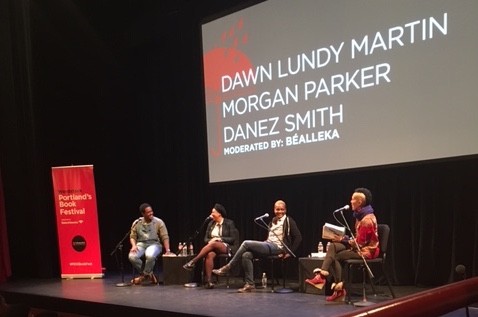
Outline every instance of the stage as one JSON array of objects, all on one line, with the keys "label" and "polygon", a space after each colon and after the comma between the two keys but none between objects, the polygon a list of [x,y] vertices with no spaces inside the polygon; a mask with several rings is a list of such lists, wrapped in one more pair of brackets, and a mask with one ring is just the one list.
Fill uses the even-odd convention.
[{"label": "stage", "polygon": [[[65,316],[137,316],[145,317],[150,316],[233,316],[275,317],[300,315],[301,317],[314,316],[337,316],[358,309],[352,304],[326,304],[324,294],[313,294],[298,292],[298,281],[289,281],[286,286],[296,289],[291,293],[283,294],[271,292],[270,284],[267,290],[258,288],[252,293],[238,293],[237,289],[242,286],[242,278],[230,278],[230,288],[226,287],[224,277],[214,289],[206,289],[202,287],[189,288],[182,285],[165,285],[123,286],[117,286],[122,280],[121,275],[111,275],[107,274],[101,279],[36,279],[16,281],[11,281],[0,285],[0,292],[10,304],[22,304],[27,305],[31,308],[61,312]],[[392,299],[387,295],[387,286],[377,286],[378,296],[369,295],[368,300],[372,302],[381,302]],[[424,290],[420,288],[400,286],[394,288],[398,297],[407,295]],[[445,316],[464,316],[464,310],[448,314]],[[359,292],[352,297],[352,301],[360,301],[362,298]],[[360,285],[354,285],[354,289],[360,290]],[[474,310],[471,316],[478,316]],[[275,286],[277,290],[281,286]]]}]

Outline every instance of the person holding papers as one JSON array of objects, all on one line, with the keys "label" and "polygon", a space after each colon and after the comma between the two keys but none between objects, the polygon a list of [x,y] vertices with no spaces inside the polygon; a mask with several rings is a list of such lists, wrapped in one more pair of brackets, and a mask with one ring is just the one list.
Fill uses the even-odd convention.
[{"label": "person holding papers", "polygon": [[371,259],[376,258],[379,254],[379,243],[377,227],[377,220],[374,213],[374,210],[371,205],[372,197],[370,190],[363,188],[357,188],[352,195],[351,200],[351,206],[355,220],[355,240],[346,235],[334,237],[330,246],[327,251],[322,267],[314,270],[315,277],[311,279],[305,279],[306,282],[320,289],[322,289],[326,281],[327,276],[332,272],[334,282],[330,288],[334,291],[333,295],[327,297],[325,301],[332,302],[339,302],[344,301],[346,292],[343,286],[342,267],[342,261],[349,259],[361,259],[362,255],[366,259]]}]

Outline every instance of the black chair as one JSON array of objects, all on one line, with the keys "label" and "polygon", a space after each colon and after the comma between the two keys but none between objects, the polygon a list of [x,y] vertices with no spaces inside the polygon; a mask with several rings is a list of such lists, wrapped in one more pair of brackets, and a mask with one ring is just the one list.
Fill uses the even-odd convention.
[{"label": "black chair", "polygon": [[[380,265],[383,274],[385,278],[392,297],[395,298],[395,294],[385,267],[386,261],[387,250],[390,233],[390,227],[386,224],[378,224],[379,245],[380,249],[380,253],[379,257],[372,259],[366,259],[366,263],[370,266],[370,270],[373,265]],[[347,289],[349,284],[350,285],[352,281],[351,275],[353,268],[361,268],[363,275],[362,282],[363,286],[364,302],[366,302],[365,295],[365,283],[367,276],[373,291],[374,295],[377,295],[373,281],[368,274],[367,269],[362,259],[350,259],[344,261],[344,266],[347,272],[347,279],[345,285]],[[347,290],[347,302],[351,303],[350,296],[350,292],[351,291]]]},{"label": "black chair", "polygon": [[[286,262],[288,262],[292,257],[285,258],[282,256],[275,255],[273,256],[268,256],[267,258],[270,262],[271,269],[272,291],[272,292],[277,293],[290,293],[294,291],[290,288],[286,288],[285,283],[286,285]],[[280,284],[278,280],[275,278],[274,269],[275,264],[280,261],[281,270],[282,274],[282,288],[276,289],[275,288],[275,283]]]},{"label": "black chair", "polygon": [[[238,249],[241,243],[239,230],[236,228],[232,231],[232,235],[234,238],[234,242],[231,247],[226,254],[217,254],[216,257],[218,264],[219,267],[226,265],[233,256],[234,255],[234,251]],[[230,274],[226,274],[226,286],[228,289],[230,285],[229,280],[230,282]],[[215,274],[216,278],[216,282],[219,283],[219,276]],[[204,278],[204,263],[203,266],[202,278]]]}]

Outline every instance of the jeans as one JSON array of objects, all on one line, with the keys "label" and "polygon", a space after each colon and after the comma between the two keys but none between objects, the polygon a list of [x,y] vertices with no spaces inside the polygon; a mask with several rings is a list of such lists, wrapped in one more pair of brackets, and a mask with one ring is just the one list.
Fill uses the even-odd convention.
[{"label": "jeans", "polygon": [[[155,263],[156,259],[162,251],[162,247],[159,243],[155,243],[137,242],[137,252],[130,252],[128,256],[129,260],[137,271],[146,275],[148,275],[152,273]],[[143,254],[145,257],[144,269],[143,264],[142,258]]]},{"label": "jeans", "polygon": [[254,257],[264,257],[272,255],[277,255],[282,253],[282,249],[275,244],[271,242],[266,241],[244,240],[241,245],[229,263],[231,266],[235,266],[241,259],[242,265],[244,271],[246,283],[254,285],[253,262]]}]

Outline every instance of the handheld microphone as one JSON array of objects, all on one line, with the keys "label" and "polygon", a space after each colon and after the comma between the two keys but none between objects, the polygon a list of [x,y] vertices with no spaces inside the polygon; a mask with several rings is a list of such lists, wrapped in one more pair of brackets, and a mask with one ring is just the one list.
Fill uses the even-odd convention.
[{"label": "handheld microphone", "polygon": [[254,219],[255,221],[265,218],[269,217],[269,215],[270,214],[266,213],[265,214]]},{"label": "handheld microphone", "polygon": [[211,215],[210,215],[207,217],[206,218],[204,221],[205,222],[212,219]]},{"label": "handheld microphone", "polygon": [[340,208],[335,210],[334,213],[337,212],[338,212],[350,209],[349,205],[346,205]]}]

